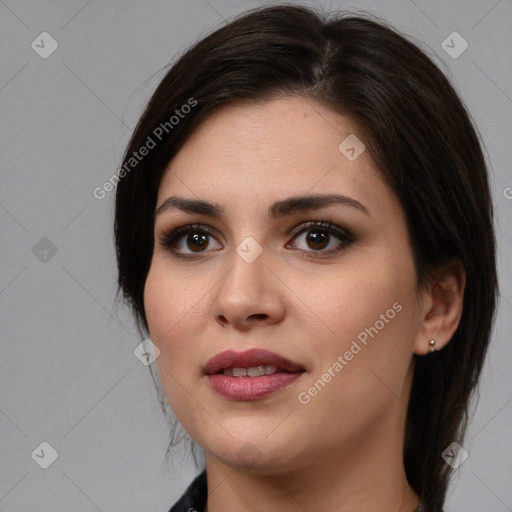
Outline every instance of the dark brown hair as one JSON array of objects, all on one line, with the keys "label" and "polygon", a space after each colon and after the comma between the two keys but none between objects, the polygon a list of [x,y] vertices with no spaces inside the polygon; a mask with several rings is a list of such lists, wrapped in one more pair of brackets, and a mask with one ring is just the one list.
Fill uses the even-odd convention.
[{"label": "dark brown hair", "polygon": [[[211,113],[237,100],[260,101],[280,96],[302,96],[350,117],[361,129],[370,155],[401,203],[406,218],[420,287],[428,281],[440,264],[454,258],[462,262],[467,278],[461,322],[450,343],[442,350],[426,357],[417,357],[406,425],[404,464],[409,482],[424,504],[425,511],[439,511],[443,507],[451,470],[440,455],[453,440],[462,444],[472,395],[480,374],[490,338],[497,293],[493,215],[486,164],[478,137],[465,107],[448,80],[424,52],[384,22],[351,13],[322,15],[303,7],[280,5],[247,12],[196,43],[172,66],[155,91],[131,138],[123,160],[124,173],[117,186],[115,209],[115,240],[117,253],[119,290],[130,304],[141,332],[148,329],[142,296],[153,253],[153,234],[157,194],[163,171],[198,125]],[[151,139],[155,144],[139,162],[129,159]],[[176,108],[183,114],[171,121]],[[193,102],[193,108],[180,110],[182,106]]]}]

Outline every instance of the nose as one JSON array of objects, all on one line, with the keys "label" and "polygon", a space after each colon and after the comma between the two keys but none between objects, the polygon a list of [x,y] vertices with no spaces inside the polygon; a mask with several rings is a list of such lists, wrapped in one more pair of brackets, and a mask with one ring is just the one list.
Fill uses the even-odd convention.
[{"label": "nose", "polygon": [[270,260],[266,255],[264,250],[256,260],[250,263],[246,262],[235,250],[227,263],[231,267],[214,291],[211,309],[212,317],[221,327],[247,331],[257,326],[263,326],[276,324],[282,321],[285,315],[285,303],[282,283],[276,276],[276,269],[272,270]]}]

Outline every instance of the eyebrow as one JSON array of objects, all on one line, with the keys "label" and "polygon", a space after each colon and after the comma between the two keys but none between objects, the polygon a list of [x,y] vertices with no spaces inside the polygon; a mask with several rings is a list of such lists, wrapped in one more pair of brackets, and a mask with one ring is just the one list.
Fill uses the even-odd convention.
[{"label": "eyebrow", "polygon": [[[368,215],[370,214],[367,208],[357,200],[346,196],[335,194],[321,195],[295,196],[273,203],[268,210],[268,215],[272,218],[278,218],[290,215],[295,213],[320,209],[333,205],[339,205],[348,206],[359,210]],[[156,216],[172,209],[177,209],[189,213],[203,214],[217,218],[221,218],[225,210],[218,204],[196,199],[189,199],[177,196],[171,196],[164,201],[156,210]]]}]

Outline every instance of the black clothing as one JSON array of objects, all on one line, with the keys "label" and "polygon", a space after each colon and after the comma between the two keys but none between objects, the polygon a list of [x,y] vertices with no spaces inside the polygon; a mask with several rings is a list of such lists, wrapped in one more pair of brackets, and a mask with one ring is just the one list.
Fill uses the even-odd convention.
[{"label": "black clothing", "polygon": [[204,512],[207,499],[207,488],[206,471],[204,471],[196,477],[176,503],[172,507],[168,512]]}]

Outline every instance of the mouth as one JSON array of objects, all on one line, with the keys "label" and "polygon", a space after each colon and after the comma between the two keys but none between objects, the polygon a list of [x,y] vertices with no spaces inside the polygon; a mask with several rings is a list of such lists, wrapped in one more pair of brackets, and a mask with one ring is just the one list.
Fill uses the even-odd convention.
[{"label": "mouth", "polygon": [[222,373],[234,377],[259,377],[265,375],[271,375],[277,372],[288,372],[292,373],[306,371],[301,365],[293,362],[275,353],[262,349],[255,348],[241,352],[230,350],[219,353],[208,361],[204,368],[204,373],[208,375]]},{"label": "mouth", "polygon": [[260,399],[289,386],[306,371],[302,366],[272,352],[261,349],[251,349],[243,352],[229,351],[221,352],[208,361],[203,370],[213,390],[229,400],[250,401]]},{"label": "mouth", "polygon": [[247,368],[241,367],[233,367],[225,369],[218,373],[232,377],[246,377],[246,376],[254,378],[256,377],[260,377],[264,375],[272,375],[278,372],[282,372],[285,371],[276,366],[267,364],[265,365],[252,366]]}]

